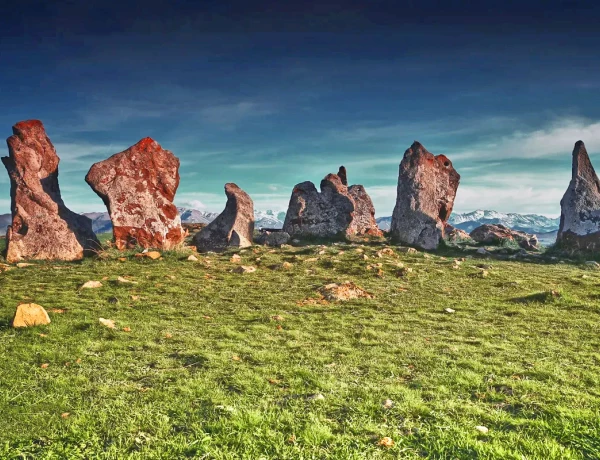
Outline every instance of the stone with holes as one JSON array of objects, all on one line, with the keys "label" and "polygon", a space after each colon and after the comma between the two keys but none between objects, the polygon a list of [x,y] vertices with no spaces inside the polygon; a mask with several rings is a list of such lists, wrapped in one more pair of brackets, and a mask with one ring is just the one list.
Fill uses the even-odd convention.
[{"label": "stone with holes", "polygon": [[329,174],[320,182],[320,193],[312,182],[304,182],[296,185],[293,191],[284,223],[283,230],[293,238],[344,238],[351,235],[368,235],[381,236],[382,232],[378,227],[374,218],[375,210],[371,200],[362,185],[347,186],[347,179],[346,170],[342,165],[337,174]]}]

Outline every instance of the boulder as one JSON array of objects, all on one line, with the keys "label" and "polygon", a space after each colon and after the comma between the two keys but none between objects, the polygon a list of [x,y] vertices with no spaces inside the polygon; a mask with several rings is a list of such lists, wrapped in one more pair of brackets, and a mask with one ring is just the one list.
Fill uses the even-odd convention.
[{"label": "boulder", "polygon": [[470,234],[470,238],[479,243],[494,245],[495,244],[501,244],[514,241],[522,248],[528,250],[537,250],[539,246],[539,243],[536,235],[528,234],[524,232],[513,230],[501,224],[484,224],[474,229]]},{"label": "boulder", "polygon": [[444,228],[444,240],[455,243],[458,242],[467,241],[471,239],[469,233],[463,230],[453,226],[447,223]]},{"label": "boulder", "polygon": [[252,246],[254,227],[254,207],[253,202],[249,195],[240,188],[235,183],[226,183],[225,190],[227,201],[224,211],[215,219],[194,236],[193,243],[199,251],[208,251],[221,252],[230,247],[236,247],[240,248]]},{"label": "boulder", "polygon": [[42,306],[32,303],[28,304],[22,304],[18,306],[11,325],[16,328],[21,327],[28,327],[49,324],[51,321],[47,312]]},{"label": "boulder", "polygon": [[291,237],[287,232],[274,232],[264,231],[256,238],[256,242],[259,244],[265,245],[273,247],[278,247],[289,242]]},{"label": "boulder", "polygon": [[572,169],[572,177],[569,185],[561,201],[561,213],[560,224],[557,236],[557,244],[565,248],[589,251],[600,251],[600,182],[592,165],[583,142],[579,140],[575,145],[573,152]]},{"label": "boulder", "polygon": [[346,169],[342,166],[337,174],[328,174],[320,183],[320,193],[312,182],[304,182],[296,185],[293,191],[284,223],[283,230],[293,238],[303,237],[334,238],[344,238],[350,235],[370,235],[381,236],[382,232],[378,227],[374,217],[375,211],[371,200],[362,185],[347,186]]},{"label": "boulder", "polygon": [[70,211],[65,205],[61,197],[58,180],[59,158],[53,145],[47,136],[42,122],[37,120],[20,121],[13,128],[13,135],[7,139],[9,157],[3,157],[2,161],[8,172],[11,184],[11,204],[12,220],[6,231],[7,247],[6,258],[8,262],[17,262],[24,259],[51,260],[77,260],[83,258],[84,254],[101,247],[92,229],[92,223],[90,219]]},{"label": "boulder", "polygon": [[137,245],[146,248],[170,249],[182,243],[186,234],[181,225],[181,220],[176,207],[173,203],[174,197],[179,184],[179,161],[172,152],[163,149],[157,142],[150,138],[144,138],[128,149],[93,165],[84,179],[100,197],[108,208],[113,227],[115,245],[120,249],[131,248]]},{"label": "boulder", "polygon": [[424,148],[419,142],[415,141],[405,152],[399,168],[399,176],[397,190],[397,197],[390,228],[390,235],[394,241],[420,247],[424,249],[435,249],[444,235],[445,227],[452,210],[460,178],[449,159],[443,155],[435,156]]}]

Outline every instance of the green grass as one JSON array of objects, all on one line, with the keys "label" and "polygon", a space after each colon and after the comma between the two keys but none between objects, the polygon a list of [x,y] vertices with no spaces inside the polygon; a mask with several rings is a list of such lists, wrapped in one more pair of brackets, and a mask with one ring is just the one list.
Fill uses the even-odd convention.
[{"label": "green grass", "polygon": [[[187,252],[166,252],[161,260],[141,259],[107,250],[106,258],[89,258],[80,263],[44,263],[0,273],[0,458],[170,459],[185,458],[228,459],[371,459],[412,458],[585,459],[600,458],[600,273],[579,265],[492,261],[488,277],[481,277],[480,259],[468,259],[456,270],[451,259],[421,253],[373,258],[378,246],[364,246],[368,261],[350,245],[334,245],[319,256],[320,247],[242,250],[243,265],[255,264],[259,270],[250,274],[232,274],[231,254],[209,255],[210,263],[186,261]],[[315,297],[322,284],[351,280],[373,294],[375,298],[325,304],[304,300]],[[53,322],[48,326],[16,330],[9,323],[19,302],[35,302],[47,308]],[[88,279],[103,281],[101,289],[78,290]],[[99,317],[113,319],[118,327],[112,331],[99,323]],[[396,277],[399,262],[414,270],[405,277]],[[286,261],[293,263],[291,270],[273,270],[267,267]],[[131,278],[139,284],[116,284],[117,275]],[[390,449],[377,444],[387,435],[395,441]],[[365,266],[382,263],[383,278]],[[479,424],[490,428],[486,435],[474,429]],[[381,407],[386,398],[395,402],[391,409]]]}]

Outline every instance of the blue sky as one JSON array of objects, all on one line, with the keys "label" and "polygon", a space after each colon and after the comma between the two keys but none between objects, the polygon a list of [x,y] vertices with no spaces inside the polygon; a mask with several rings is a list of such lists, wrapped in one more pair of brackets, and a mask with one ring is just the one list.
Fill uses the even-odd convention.
[{"label": "blue sky", "polygon": [[[559,202],[569,182],[572,145],[582,138],[596,165],[600,168],[600,34],[597,30],[600,8],[590,2],[532,2],[525,6],[518,2],[487,3],[461,8],[461,2],[416,2],[400,7],[393,2],[294,3],[162,2],[59,2],[24,2],[2,14],[0,25],[0,127],[7,138],[15,121],[34,118],[42,119],[61,159],[59,178],[64,200],[76,212],[104,210],[102,202],[83,181],[89,166],[150,136],[181,159],[181,179],[176,204],[219,212],[225,203],[223,184],[233,181],[252,195],[257,209],[285,210],[294,184],[307,180],[316,182],[343,163],[347,168],[350,183],[363,183],[373,199],[379,216],[390,215],[395,201],[398,165],[406,148],[416,139],[435,154],[447,154],[462,177],[454,211],[461,212],[479,209],[559,215]],[[0,212],[9,212],[9,182],[6,174],[0,174]]]}]

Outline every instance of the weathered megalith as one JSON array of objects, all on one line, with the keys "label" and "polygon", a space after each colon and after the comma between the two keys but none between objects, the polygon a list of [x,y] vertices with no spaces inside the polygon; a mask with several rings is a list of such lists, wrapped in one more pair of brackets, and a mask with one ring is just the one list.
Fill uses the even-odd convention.
[{"label": "weathered megalith", "polygon": [[178,173],[179,161],[172,152],[164,149],[152,138],[144,138],[128,149],[93,165],[86,176],[86,181],[107,206],[112,223],[115,244],[119,249],[130,248],[138,245],[147,248],[169,249],[178,245],[184,240],[185,235],[177,209],[173,202],[180,178]]},{"label": "weathered megalith", "polygon": [[193,243],[199,251],[208,252],[206,251],[220,252],[225,250],[230,247],[247,247],[252,245],[254,228],[254,207],[253,202],[249,195],[240,188],[235,183],[226,183],[225,190],[227,201],[224,211],[215,219],[194,236]]},{"label": "weathered megalith", "polygon": [[579,140],[575,145],[573,152],[572,169],[572,177],[569,185],[561,201],[561,213],[560,224],[557,236],[557,244],[565,248],[589,251],[600,251],[600,182],[592,165],[583,142]]},{"label": "weathered megalith", "polygon": [[1,158],[11,180],[11,204],[12,222],[6,233],[7,244],[6,259],[10,263],[25,259],[52,260],[77,260],[82,258],[87,251],[99,248],[99,243],[92,229],[92,223],[90,219],[70,211],[65,205],[61,197],[58,180],[58,172],[59,158],[53,145],[47,136],[42,122],[38,120],[19,121],[12,129],[14,134],[7,139],[9,156]]},{"label": "weathered megalith", "polygon": [[342,166],[337,174],[328,174],[320,183],[320,194],[312,182],[304,182],[296,185],[293,190],[283,228],[293,238],[313,237],[324,238],[343,238],[350,235],[367,235],[381,236],[382,232],[378,227],[374,217],[375,211],[371,200],[362,185],[347,186],[346,169]]},{"label": "weathered megalith", "polygon": [[460,175],[456,171],[447,157],[443,155],[435,156],[424,148],[419,142],[415,141],[405,152],[399,168],[399,174],[396,204],[393,212],[390,232],[392,239],[400,243],[412,245],[427,249],[436,249],[443,235],[446,223],[451,213],[460,179]]}]

